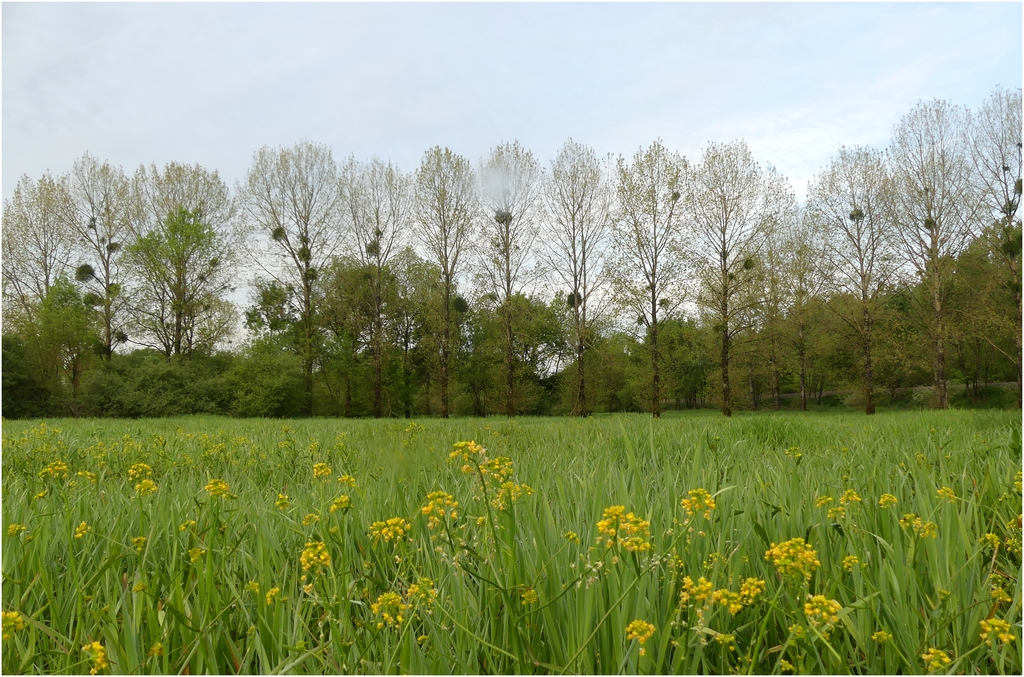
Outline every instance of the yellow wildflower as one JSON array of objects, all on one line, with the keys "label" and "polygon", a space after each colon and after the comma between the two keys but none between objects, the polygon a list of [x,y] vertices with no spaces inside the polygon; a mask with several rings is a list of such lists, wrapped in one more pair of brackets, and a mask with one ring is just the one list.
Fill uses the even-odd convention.
[{"label": "yellow wildflower", "polygon": [[846,504],[856,502],[861,502],[862,500],[856,491],[851,489],[847,489],[840,498],[840,504]]},{"label": "yellow wildflower", "polygon": [[253,593],[257,595],[260,593],[260,587],[257,581],[250,581],[245,585],[245,590]]},{"label": "yellow wildflower", "polygon": [[369,535],[376,541],[383,540],[388,542],[401,540],[411,529],[411,525],[404,518],[397,517],[372,523],[369,529]]},{"label": "yellow wildflower", "polygon": [[351,476],[346,474],[339,477],[337,480],[340,483],[347,484],[350,488],[355,488],[356,484],[356,480]]},{"label": "yellow wildflower", "polygon": [[1022,471],[1018,470],[1015,476],[1014,484],[1014,488],[1017,493],[1022,493]]},{"label": "yellow wildflower", "polygon": [[148,477],[152,475],[152,469],[147,463],[134,463],[128,470],[129,479],[134,480],[143,477]]},{"label": "yellow wildflower", "polygon": [[302,526],[308,526],[315,523],[319,521],[320,519],[319,515],[315,513],[312,513],[305,515],[302,521]]},{"label": "yellow wildflower", "polygon": [[981,630],[980,639],[991,647],[995,638],[1005,644],[1010,644],[1015,638],[1011,630],[1011,626],[1008,622],[998,619],[990,619],[980,621]]},{"label": "yellow wildflower", "polygon": [[929,671],[933,671],[941,669],[952,662],[946,651],[935,648],[929,648],[921,657],[925,663]]},{"label": "yellow wildflower", "polygon": [[724,589],[717,589],[712,594],[712,601],[728,608],[731,615],[735,615],[741,611],[744,605],[740,594]]},{"label": "yellow wildflower", "polygon": [[47,465],[44,469],[39,472],[38,476],[41,478],[51,477],[55,479],[63,479],[67,477],[68,473],[68,467],[66,463],[62,461],[54,461]]},{"label": "yellow wildflower", "polygon": [[884,643],[892,639],[892,635],[884,630],[879,630],[871,635],[871,639],[879,644]]},{"label": "yellow wildflower", "polygon": [[275,502],[275,506],[280,510],[286,510],[290,505],[289,497],[283,493],[279,493]]},{"label": "yellow wildflower", "polygon": [[147,540],[145,536],[140,536],[132,538],[132,543],[135,548],[137,552],[141,553],[145,547]]},{"label": "yellow wildflower", "polygon": [[813,595],[805,605],[804,612],[808,619],[812,627],[819,628],[823,636],[827,637],[830,630],[838,621],[838,612],[842,609],[841,605],[838,601],[829,599],[822,595]]},{"label": "yellow wildflower", "polygon": [[158,488],[153,481],[149,479],[146,479],[135,485],[135,490],[138,495],[143,496],[156,492]]},{"label": "yellow wildflower", "polygon": [[1012,597],[1005,592],[1002,588],[997,586],[993,586],[991,590],[991,598],[995,600],[998,603],[1008,603],[1012,602]]},{"label": "yellow wildflower", "polygon": [[82,521],[75,530],[74,535],[74,539],[80,539],[87,533],[92,531],[92,527],[88,526],[86,522]]},{"label": "yellow wildflower", "polygon": [[304,571],[312,571],[319,574],[321,567],[331,567],[331,558],[323,542],[315,541],[307,542],[305,548],[300,557],[301,564]]},{"label": "yellow wildflower", "polygon": [[955,493],[951,488],[944,486],[937,491],[937,495],[940,500],[945,500],[951,502],[955,501],[956,497]]},{"label": "yellow wildflower", "polygon": [[780,671],[785,672],[793,672],[794,668],[792,664],[788,661],[784,659],[780,659]]},{"label": "yellow wildflower", "polygon": [[421,509],[421,514],[428,516],[428,528],[432,529],[441,526],[445,518],[457,519],[458,513],[456,509],[460,503],[456,502],[451,494],[441,491],[436,491],[428,494],[426,498],[426,503]]},{"label": "yellow wildflower", "polygon": [[276,598],[280,592],[280,588],[276,587],[272,587],[266,594],[265,599],[266,604],[269,605],[273,604]]},{"label": "yellow wildflower", "polygon": [[44,490],[33,496],[33,500],[36,500],[41,499],[47,496],[49,492],[47,491],[49,490]]},{"label": "yellow wildflower", "polygon": [[855,555],[845,556],[842,562],[842,568],[848,572],[852,572],[853,568],[859,563],[859,558]]},{"label": "yellow wildflower", "polygon": [[79,477],[83,477],[92,483],[97,483],[97,476],[95,473],[88,471],[80,471],[75,474]]},{"label": "yellow wildflower", "polygon": [[571,531],[566,531],[562,536],[569,541],[574,542],[578,544],[580,543],[579,537],[576,532],[569,530]]},{"label": "yellow wildflower", "polygon": [[831,520],[839,519],[846,516],[846,509],[843,505],[828,509],[827,518]]},{"label": "yellow wildflower", "polygon": [[163,646],[161,642],[156,642],[151,648],[148,653],[148,656],[153,657],[159,657],[163,655],[164,650]]},{"label": "yellow wildflower", "polygon": [[[450,453],[449,458],[454,459],[461,457],[462,461],[469,461],[483,456],[487,453],[485,449],[474,441],[454,443],[454,451]],[[471,467],[470,472],[473,472]]]},{"label": "yellow wildflower", "polygon": [[26,627],[26,623],[18,611],[6,611],[2,613],[2,639],[6,641],[12,638],[14,633],[23,629]]},{"label": "yellow wildflower", "polygon": [[538,603],[538,595],[536,591],[531,588],[527,588],[521,592],[521,600],[523,605],[533,605]]},{"label": "yellow wildflower", "polygon": [[377,623],[378,629],[388,626],[400,625],[404,622],[406,611],[411,608],[409,604],[404,603],[401,597],[397,592],[389,591],[380,595],[375,603],[371,604],[371,609],[374,615],[379,616],[382,620]]},{"label": "yellow wildflower", "polygon": [[827,495],[817,498],[816,503],[816,507],[823,507],[833,502],[833,498]]},{"label": "yellow wildflower", "polygon": [[205,489],[211,497],[230,497],[229,491],[229,486],[223,479],[213,479],[206,484]]},{"label": "yellow wildflower", "polygon": [[313,593],[314,589],[314,585],[311,583],[302,586],[303,592],[304,592],[308,595],[314,594]]},{"label": "yellow wildflower", "polygon": [[598,533],[608,536],[605,544],[608,548],[617,543],[630,552],[640,552],[650,549],[651,545],[647,540],[649,536],[649,522],[636,517],[632,512],[623,515],[625,507],[620,505],[606,508],[603,513],[604,518],[597,523]]},{"label": "yellow wildflower", "polygon": [[747,578],[742,584],[740,590],[740,595],[742,603],[749,606],[755,599],[759,595],[763,592],[766,584],[764,580],[753,578]]},{"label": "yellow wildflower", "polygon": [[28,530],[23,524],[14,523],[9,526],[7,532],[8,536],[16,537],[22,532]]},{"label": "yellow wildflower", "polygon": [[313,467],[313,474],[314,478],[322,478],[327,477],[331,475],[333,471],[327,464],[323,463],[316,463]]},{"label": "yellow wildflower", "polygon": [[711,582],[701,576],[695,586],[690,576],[683,577],[683,589],[680,594],[680,604],[687,604],[691,598],[699,602],[702,602],[711,596],[713,587]]},{"label": "yellow wildflower", "polygon": [[109,663],[106,657],[106,650],[99,641],[94,641],[82,647],[83,652],[87,653],[92,663],[90,674],[94,675],[105,668],[109,667]]},{"label": "yellow wildflower", "polygon": [[778,545],[772,543],[770,548],[765,554],[765,559],[772,562],[783,576],[795,575],[799,574],[806,580],[810,579],[814,570],[821,566],[815,551],[801,538],[794,538]]},{"label": "yellow wildflower", "polygon": [[985,548],[993,549],[998,549],[1002,543],[999,537],[996,534],[988,533],[979,539],[979,542],[983,544]]},{"label": "yellow wildflower", "polygon": [[698,512],[703,511],[703,515],[705,519],[710,519],[711,510],[715,510],[716,504],[709,492],[702,488],[688,491],[688,498],[681,499],[681,504],[689,518]]},{"label": "yellow wildflower", "polygon": [[635,640],[641,645],[640,653],[644,656],[645,650],[642,645],[651,638],[656,630],[655,625],[642,620],[634,620],[627,625],[625,629],[627,642]]},{"label": "yellow wildflower", "polygon": [[189,520],[179,526],[179,531],[184,532],[190,529],[195,527],[197,523],[195,520]]},{"label": "yellow wildflower", "polygon": [[904,515],[899,521],[902,527],[907,528],[912,528],[916,535],[921,538],[932,537],[937,537],[937,525],[933,522],[925,522],[919,517],[912,513]]},{"label": "yellow wildflower", "polygon": [[724,634],[720,633],[715,636],[715,641],[720,644],[728,646],[730,651],[735,651],[735,635],[731,634]]},{"label": "yellow wildflower", "polygon": [[802,625],[798,624],[794,624],[788,627],[788,631],[793,637],[795,639],[803,638],[805,635],[805,629]]},{"label": "yellow wildflower", "polygon": [[431,579],[425,578],[419,578],[417,583],[410,585],[407,592],[407,598],[411,603],[421,605],[433,605],[436,599],[437,591]]},{"label": "yellow wildflower", "polygon": [[345,495],[341,495],[333,501],[329,512],[335,512],[339,510],[346,511],[351,508],[351,500],[349,496]]},{"label": "yellow wildflower", "polygon": [[187,550],[190,558],[190,562],[194,563],[207,552],[202,548],[197,547]]},{"label": "yellow wildflower", "polygon": [[141,592],[145,590],[147,586],[144,582],[140,581],[134,585],[132,589],[133,592]]},{"label": "yellow wildflower", "polygon": [[878,504],[880,508],[887,508],[891,506],[896,505],[898,502],[897,498],[893,495],[888,493],[884,493],[879,499]]}]

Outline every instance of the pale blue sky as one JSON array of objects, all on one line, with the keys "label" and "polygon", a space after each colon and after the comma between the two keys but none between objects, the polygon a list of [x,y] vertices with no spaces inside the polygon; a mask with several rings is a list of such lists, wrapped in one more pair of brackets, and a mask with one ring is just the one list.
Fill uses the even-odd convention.
[{"label": "pale blue sky", "polygon": [[629,154],[658,137],[696,161],[705,142],[745,138],[760,161],[771,163],[791,179],[798,193],[841,145],[886,145],[893,126],[920,99],[943,98],[975,108],[996,86],[1019,88],[1022,76],[1022,11],[1020,3],[906,4],[26,4],[4,2],[2,11],[3,195],[9,198],[19,175],[66,171],[85,150],[132,171],[141,163],[181,161],[218,169],[229,185],[243,178],[255,151],[263,145],[289,145],[302,138],[329,144],[337,157],[379,155],[413,171],[429,146],[445,145],[477,162],[493,145],[517,138],[546,164],[569,136],[604,153]]}]

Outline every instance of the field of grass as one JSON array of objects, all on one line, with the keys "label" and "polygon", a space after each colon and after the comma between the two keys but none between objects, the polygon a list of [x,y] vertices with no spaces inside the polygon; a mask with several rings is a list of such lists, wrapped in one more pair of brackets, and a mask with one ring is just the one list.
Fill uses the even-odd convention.
[{"label": "field of grass", "polygon": [[947,411],[876,414],[755,414],[725,420],[709,411],[656,421],[640,416],[569,419],[472,419],[407,421],[170,419],[142,421],[4,421],[3,426],[3,673],[771,673],[1021,673],[1021,412]]}]

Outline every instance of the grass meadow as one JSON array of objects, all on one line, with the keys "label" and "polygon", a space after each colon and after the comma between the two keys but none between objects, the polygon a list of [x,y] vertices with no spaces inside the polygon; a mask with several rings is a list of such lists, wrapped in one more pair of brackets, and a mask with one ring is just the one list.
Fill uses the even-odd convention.
[{"label": "grass meadow", "polygon": [[277,421],[220,419],[4,421],[2,454],[3,672],[8,673],[908,673],[1021,673],[1021,413],[1015,410],[856,414],[756,414],[724,419],[710,412],[665,417],[611,416],[586,419],[322,420]]}]

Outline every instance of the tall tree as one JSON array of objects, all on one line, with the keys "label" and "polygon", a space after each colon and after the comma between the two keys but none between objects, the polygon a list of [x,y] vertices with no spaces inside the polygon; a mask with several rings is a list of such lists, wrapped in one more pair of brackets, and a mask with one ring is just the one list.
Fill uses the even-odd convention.
[{"label": "tall tree", "polygon": [[[1009,291],[1015,307],[1008,318],[1015,341],[1014,352],[1006,356],[1014,362],[1018,387],[1018,406],[1021,402],[1022,303],[1020,261],[1022,245],[1022,227],[1019,215],[1022,189],[1022,94],[1019,88],[1015,90],[997,89],[982,105],[976,115],[973,127],[973,155],[977,175],[983,189],[984,209],[992,223],[985,223],[984,236],[993,257],[1007,271]],[[991,343],[998,351],[1006,352],[995,343]]]},{"label": "tall tree", "polygon": [[71,227],[73,208],[65,177],[56,178],[46,173],[38,182],[24,175],[15,187],[11,200],[4,200],[2,231],[2,273],[5,318],[18,314],[31,315],[59,277],[67,272],[72,263],[75,240],[74,232]]},{"label": "tall tree", "polygon": [[812,219],[805,212],[787,232],[783,245],[784,255],[786,294],[789,303],[787,319],[791,347],[796,357],[800,396],[801,410],[806,412],[808,392],[808,372],[815,308],[824,284],[821,261],[823,248],[821,229],[815,226]]},{"label": "tall tree", "polygon": [[124,247],[130,239],[131,226],[130,221],[129,183],[122,169],[105,162],[101,163],[86,152],[73,166],[69,179],[69,191],[74,205],[73,226],[79,239],[81,250],[75,277],[86,289],[84,300],[89,305],[98,306],[101,325],[102,355],[109,360],[113,352],[114,345],[128,340],[123,328],[126,321],[127,299],[123,285],[121,265]]},{"label": "tall tree", "polygon": [[313,372],[315,339],[314,294],[319,272],[330,262],[341,246],[343,239],[338,171],[330,149],[325,145],[303,141],[290,148],[263,148],[256,153],[244,183],[238,188],[238,199],[242,216],[248,227],[262,238],[253,253],[259,265],[270,264],[267,274],[296,293],[298,303],[306,412],[313,413]]},{"label": "tall tree", "polygon": [[637,314],[639,326],[645,330],[651,360],[650,411],[655,418],[661,415],[661,396],[659,366],[658,327],[659,317],[669,316],[681,303],[685,269],[683,264],[681,196],[683,174],[687,169],[685,159],[670,151],[658,139],[647,149],[636,152],[631,164],[620,158],[617,168],[617,209],[612,229],[615,255],[612,261],[612,279],[616,297],[624,307]]},{"label": "tall tree", "polygon": [[132,289],[130,294],[132,342],[156,348],[168,356],[190,357],[198,350],[208,350],[233,331],[233,306],[223,297],[230,290],[241,241],[234,222],[235,210],[228,188],[216,170],[207,170],[201,166],[171,162],[160,168],[154,165],[139,168],[132,179],[129,215],[131,242],[126,251]]},{"label": "tall tree", "polygon": [[567,289],[566,299],[572,312],[572,340],[576,355],[576,379],[575,396],[571,411],[573,415],[586,416],[589,410],[586,399],[585,352],[593,340],[593,314],[596,298],[595,294],[601,282],[604,260],[603,245],[610,222],[614,200],[614,189],[611,183],[612,168],[602,163],[592,149],[569,139],[562,147],[552,164],[544,186],[543,198],[546,208],[544,261]]},{"label": "tall tree", "polygon": [[369,273],[369,298],[372,308],[372,318],[370,344],[374,370],[373,412],[375,417],[382,417],[382,377],[385,347],[386,294],[385,290],[388,269],[392,256],[400,245],[402,236],[409,225],[412,211],[412,180],[394,165],[375,158],[367,164],[361,164],[352,159],[345,166],[341,182],[344,207],[347,211],[361,264]]},{"label": "tall tree", "polygon": [[481,222],[483,272],[490,293],[494,294],[501,319],[504,340],[505,412],[509,417],[515,414],[515,378],[517,345],[520,341],[513,298],[522,292],[528,271],[524,270],[531,256],[537,233],[536,219],[540,192],[540,167],[533,155],[516,141],[495,147],[481,165],[479,176],[481,206],[483,211]]},{"label": "tall tree", "polygon": [[695,256],[700,289],[698,301],[714,319],[715,329],[720,338],[723,415],[731,416],[732,393],[729,378],[730,344],[734,337],[747,326],[740,318],[749,316],[748,307],[755,297],[750,288],[757,278],[752,272],[763,253],[769,237],[782,219],[794,209],[795,200],[785,179],[770,167],[762,168],[753,158],[745,142],[739,141],[726,144],[710,144],[703,152],[701,164],[689,172],[686,189],[686,212],[690,224],[691,246]]},{"label": "tall tree", "polygon": [[895,127],[891,144],[887,152],[893,188],[890,192],[890,218],[895,225],[904,258],[926,286],[926,303],[918,305],[918,310],[927,321],[933,356],[933,380],[938,408],[947,408],[946,365],[947,314],[945,302],[956,257],[965,249],[976,232],[980,201],[975,178],[970,135],[970,116],[967,110],[942,100],[920,103]]},{"label": "tall tree", "polygon": [[838,156],[808,185],[807,216],[822,233],[821,241],[824,247],[822,265],[829,295],[849,297],[853,303],[834,303],[828,304],[859,339],[863,367],[861,380],[865,403],[865,414],[875,413],[874,384],[872,353],[875,341],[875,323],[887,290],[894,283],[897,270],[893,232],[886,208],[888,180],[884,156],[879,152],[863,147],[840,148]]},{"label": "tall tree", "polygon": [[136,323],[142,335],[134,340],[158,349],[168,357],[177,356],[191,358],[197,350],[208,350],[232,332],[234,316],[231,305],[224,297],[232,288],[233,274],[230,264],[235,243],[216,231],[202,212],[179,208],[168,215],[161,226],[141,234],[127,249],[127,261],[137,281],[138,288],[135,301]]},{"label": "tall tree", "polygon": [[416,176],[415,197],[415,216],[418,223],[421,243],[440,270],[440,370],[441,417],[448,418],[450,411],[449,394],[451,363],[454,304],[456,300],[456,277],[462,256],[469,242],[476,207],[473,174],[469,161],[446,148],[436,147],[426,152]]}]

